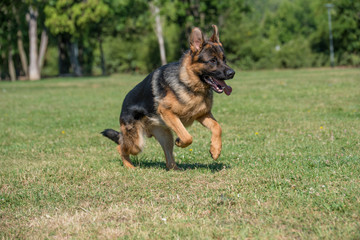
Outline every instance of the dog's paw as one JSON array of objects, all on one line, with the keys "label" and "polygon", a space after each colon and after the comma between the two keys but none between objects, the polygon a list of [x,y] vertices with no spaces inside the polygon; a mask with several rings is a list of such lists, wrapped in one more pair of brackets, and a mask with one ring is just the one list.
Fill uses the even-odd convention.
[{"label": "dog's paw", "polygon": [[182,169],[180,168],[175,164],[177,163],[173,163],[171,164],[166,164],[167,170],[170,170],[168,171],[173,170],[178,171]]},{"label": "dog's paw", "polygon": [[209,151],[211,155],[211,157],[215,160],[217,160],[219,157],[221,153],[221,148],[216,148],[212,146],[211,145],[210,151]]},{"label": "dog's paw", "polygon": [[181,140],[180,138],[177,138],[175,141],[176,146],[183,148],[187,147],[188,146],[192,143],[192,137],[190,136],[189,138],[185,140]]}]

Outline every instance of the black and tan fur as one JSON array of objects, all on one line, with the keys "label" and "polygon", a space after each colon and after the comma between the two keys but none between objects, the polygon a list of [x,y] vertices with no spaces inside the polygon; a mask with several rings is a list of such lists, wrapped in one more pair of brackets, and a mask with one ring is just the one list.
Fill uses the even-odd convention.
[{"label": "black and tan fur", "polygon": [[162,66],[150,74],[132,90],[128,93],[124,100],[120,117],[120,132],[110,129],[103,130],[102,134],[118,144],[117,149],[121,156],[124,165],[129,168],[134,168],[128,156],[140,153],[144,145],[144,136],[156,138],[164,151],[167,169],[178,169],[174,160],[173,151],[174,141],[172,131],[178,136],[174,143],[179,147],[186,148],[194,140],[185,127],[190,126],[194,121],[198,121],[212,132],[210,151],[211,155],[214,160],[218,159],[222,148],[221,137],[221,127],[212,115],[211,110],[213,102],[213,91],[230,95],[231,89],[223,80],[232,79],[235,73],[226,63],[223,47],[219,40],[217,27],[213,25],[213,36],[206,42],[200,28],[194,28],[190,36],[190,48],[179,61]]}]

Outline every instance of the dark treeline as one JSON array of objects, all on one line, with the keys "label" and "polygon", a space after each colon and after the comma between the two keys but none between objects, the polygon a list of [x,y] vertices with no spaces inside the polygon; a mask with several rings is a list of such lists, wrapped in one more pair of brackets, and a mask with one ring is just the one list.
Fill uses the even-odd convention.
[{"label": "dark treeline", "polygon": [[226,1],[206,0],[81,0],[2,0],[0,4],[0,80],[30,79],[35,81],[43,76],[72,76],[110,74],[118,72],[148,72],[166,62],[176,61],[188,47],[187,40],[192,27],[197,26],[207,32],[211,32],[211,24],[218,24],[221,41],[225,43],[228,59],[234,65],[242,69],[291,68],[329,66],[329,30],[326,3],[332,3],[331,15],[336,65],[347,66],[360,66],[360,1],[350,0],[230,0]]}]

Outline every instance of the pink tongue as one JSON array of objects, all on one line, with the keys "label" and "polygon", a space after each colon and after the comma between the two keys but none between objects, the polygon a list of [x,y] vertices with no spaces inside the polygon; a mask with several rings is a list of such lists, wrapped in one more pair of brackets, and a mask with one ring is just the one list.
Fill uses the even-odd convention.
[{"label": "pink tongue", "polygon": [[220,80],[216,81],[223,87],[225,88],[223,89],[225,93],[225,94],[229,96],[231,94],[232,90],[233,89],[224,82],[226,81]]},{"label": "pink tongue", "polygon": [[224,89],[225,94],[229,96],[231,94],[232,90],[232,88],[230,86],[226,85]]}]

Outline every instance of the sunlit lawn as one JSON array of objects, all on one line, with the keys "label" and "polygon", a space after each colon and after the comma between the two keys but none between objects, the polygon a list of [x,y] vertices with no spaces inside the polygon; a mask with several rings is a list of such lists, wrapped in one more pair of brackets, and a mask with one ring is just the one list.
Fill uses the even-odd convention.
[{"label": "sunlit lawn", "polygon": [[49,79],[33,82],[0,83],[0,238],[28,238],[33,239],[56,238],[88,239],[93,238],[166,239],[242,239],[246,238],[285,239],[360,239],[360,69],[312,69],[300,70],[244,72],[237,71],[235,78],[229,82],[233,89],[231,96],[216,95],[213,113],[223,128],[223,152],[219,160],[215,162],[211,159],[209,152],[210,133],[197,122],[188,130],[194,137],[194,143],[185,149],[175,149],[176,160],[183,171],[166,171],[162,148],[150,138],[144,152],[133,160],[137,167],[135,171],[124,169],[113,143],[99,134],[105,128],[118,129],[118,119],[123,98],[128,91],[145,76],[135,75],[118,75],[107,77],[71,79],[67,78]]}]

